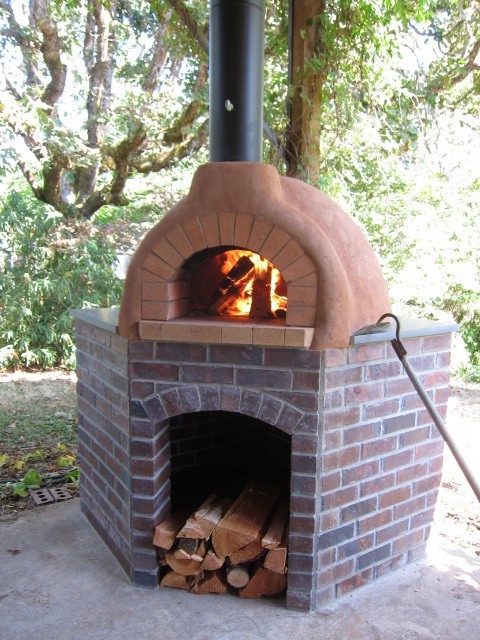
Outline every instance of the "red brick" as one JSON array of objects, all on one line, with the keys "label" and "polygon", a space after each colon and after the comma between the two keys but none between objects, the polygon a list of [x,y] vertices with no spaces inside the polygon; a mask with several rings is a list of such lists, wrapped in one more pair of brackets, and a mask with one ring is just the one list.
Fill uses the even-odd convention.
[{"label": "red brick", "polygon": [[441,473],[433,476],[419,480],[413,483],[413,494],[418,495],[436,489],[440,486],[441,480]]},{"label": "red brick", "polygon": [[379,496],[379,507],[384,508],[403,502],[407,500],[411,497],[412,493],[411,485],[410,487],[409,485],[404,487],[399,487],[390,491]]},{"label": "red brick", "polygon": [[427,461],[419,463],[400,470],[397,473],[397,482],[400,484],[415,479],[425,476],[428,472],[428,463]]},{"label": "red brick", "polygon": [[413,461],[414,457],[414,449],[402,451],[393,455],[389,456],[383,458],[383,471],[390,471],[399,467],[405,466]]},{"label": "red brick", "polygon": [[338,411],[329,411],[325,413],[324,420],[324,429],[332,429],[358,423],[360,420],[360,407],[354,406],[347,409],[343,409]]},{"label": "red brick", "polygon": [[426,552],[427,542],[422,542],[424,543],[420,544],[413,548],[408,551],[408,562],[412,562],[424,557]]},{"label": "red brick", "polygon": [[329,471],[335,469],[342,469],[343,467],[351,465],[360,460],[360,446],[358,445],[342,449],[343,450],[337,452],[328,454],[323,457],[323,462],[322,467],[324,471]]},{"label": "red brick", "polygon": [[354,384],[362,381],[362,366],[355,366],[353,367],[346,367],[341,369],[331,370],[327,370],[325,376],[325,387],[327,390]]},{"label": "red brick", "polygon": [[[424,405],[421,399],[417,393],[413,392],[412,394],[405,395],[402,399],[401,407],[402,405],[402,410],[406,411],[410,411],[416,409],[423,408]],[[427,391],[427,393],[433,401],[433,391]]]},{"label": "red brick", "polygon": [[421,381],[423,385],[426,389],[434,389],[439,387],[443,387],[449,384],[449,380],[450,376],[448,371],[436,371],[438,372],[428,374],[421,377]]},{"label": "red brick", "polygon": [[352,486],[345,489],[342,489],[323,495],[322,500],[322,508],[326,510],[335,508],[349,503],[354,501],[358,499],[358,486]]},{"label": "red brick", "polygon": [[449,398],[449,387],[443,387],[445,388],[441,388],[435,389],[434,394],[434,402],[435,406],[441,405],[442,404],[446,404]]},{"label": "red brick", "polygon": [[360,587],[369,582],[373,579],[373,569],[369,568],[342,582],[337,585],[337,596],[340,596]]},{"label": "red brick", "polygon": [[374,543],[374,535],[372,534],[368,534],[339,546],[338,551],[338,556],[339,560],[355,555],[372,547]]},{"label": "red brick", "polygon": [[435,508],[433,507],[422,512],[416,515],[411,517],[411,528],[414,529],[428,525],[432,523],[434,518]]},{"label": "red brick", "polygon": [[436,457],[443,452],[443,441],[436,440],[434,441],[425,443],[425,444],[417,446],[415,449],[415,459],[419,460],[426,457]]},{"label": "red brick", "polygon": [[335,562],[336,558],[336,548],[330,548],[320,552],[318,555],[318,567],[327,567]]},{"label": "red brick", "polygon": [[400,408],[400,400],[396,398],[395,399],[391,399],[369,404],[364,407],[364,420],[371,420],[380,417],[393,414],[398,412]]},{"label": "red brick", "polygon": [[430,429],[428,426],[412,430],[405,433],[400,436],[400,447],[406,447],[417,444],[424,441],[428,439],[430,434]]},{"label": "red brick", "polygon": [[372,494],[379,493],[395,485],[395,475],[393,472],[392,474],[384,475],[362,483],[360,489],[360,493],[361,497],[367,496]]},{"label": "red brick", "polygon": [[436,368],[441,369],[445,368],[448,369],[450,368],[451,360],[451,353],[450,351],[447,351],[443,352],[437,353],[436,362]]},{"label": "red brick", "polygon": [[328,531],[332,529],[338,528],[340,523],[340,514],[338,509],[328,512],[322,514],[320,518],[320,531]]},{"label": "red brick", "polygon": [[325,492],[331,491],[339,487],[341,483],[341,473],[338,471],[330,474],[322,477],[322,491]]},{"label": "red brick", "polygon": [[404,554],[390,558],[374,568],[375,578],[382,577],[390,572],[400,568],[404,566],[407,562],[407,556]]},{"label": "red brick", "polygon": [[385,397],[396,396],[401,395],[408,392],[412,390],[412,384],[409,378],[407,376],[393,380],[387,380],[385,388]]},{"label": "red brick", "polygon": [[402,504],[396,505],[394,509],[395,519],[401,519],[407,516],[418,512],[423,510],[425,506],[425,496],[421,496],[418,498],[416,498]]},{"label": "red brick", "polygon": [[347,361],[347,349],[327,349],[325,352],[325,364],[326,368],[334,367],[338,366],[345,365]]},{"label": "red brick", "polygon": [[325,393],[324,396],[324,401],[323,405],[326,410],[337,409],[343,406],[343,390],[337,390],[339,389],[333,391]]},{"label": "red brick", "polygon": [[342,474],[342,484],[347,485],[354,482],[358,482],[361,480],[374,476],[378,474],[380,470],[380,460],[375,460],[352,467],[354,468],[345,469]]},{"label": "red brick", "polygon": [[424,541],[424,531],[421,529],[403,536],[399,539],[393,542],[393,546],[392,549],[393,553],[399,553],[404,552],[413,547],[414,547]]},{"label": "red brick", "polygon": [[341,518],[342,522],[347,522],[354,519],[359,518],[371,512],[376,510],[378,502],[377,497],[373,498],[370,498],[345,507],[341,511]]},{"label": "red brick", "polygon": [[342,436],[341,431],[337,430],[335,431],[329,431],[324,434],[324,451],[327,451],[340,448],[342,441]]},{"label": "red brick", "polygon": [[393,511],[394,510],[390,509],[385,510],[363,519],[358,522],[358,532],[363,533],[377,529],[378,529],[388,524],[392,521],[393,517]]},{"label": "red brick", "polygon": [[345,560],[347,561],[337,563],[332,567],[326,570],[320,571],[317,576],[319,586],[324,586],[330,583],[334,583],[344,578],[352,573],[354,569],[354,560],[352,559]]},{"label": "red brick", "polygon": [[343,443],[347,445],[365,441],[379,436],[381,424],[382,423],[378,422],[368,424],[349,428],[343,430]]},{"label": "red brick", "polygon": [[451,346],[451,334],[445,334],[429,336],[424,337],[423,344],[423,352],[434,351],[442,351],[449,350]]},{"label": "red brick", "polygon": [[439,457],[429,460],[429,472],[432,473],[441,472],[443,468],[443,456],[439,456]]},{"label": "red brick", "polygon": [[[383,362],[365,366],[365,381],[381,380],[385,380],[388,378],[398,377],[401,373],[401,364],[398,360],[391,362]],[[391,395],[388,392],[387,395]]]},{"label": "red brick", "polygon": [[377,400],[383,397],[384,386],[383,382],[375,382],[367,384],[353,386],[346,389],[346,405],[350,404],[361,403],[373,400]]},{"label": "red brick", "polygon": [[403,520],[383,529],[377,531],[376,536],[376,544],[381,544],[385,542],[389,541],[401,535],[407,531],[409,525],[408,520]]},{"label": "red brick", "polygon": [[375,343],[350,347],[348,351],[348,362],[351,364],[363,362],[368,362],[372,360],[383,360],[385,357],[385,345],[384,341],[379,343]]},{"label": "red brick", "polygon": [[392,437],[379,439],[369,442],[362,444],[362,459],[366,459],[381,455],[387,453],[391,452],[397,448],[397,436]]}]

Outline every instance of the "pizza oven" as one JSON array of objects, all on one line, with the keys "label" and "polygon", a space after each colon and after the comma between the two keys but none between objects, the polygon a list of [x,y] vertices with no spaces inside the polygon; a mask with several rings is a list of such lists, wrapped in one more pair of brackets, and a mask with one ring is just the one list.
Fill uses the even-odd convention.
[{"label": "pizza oven", "polygon": [[[331,199],[310,185],[279,175],[275,168],[261,163],[263,38],[263,1],[211,1],[211,162],[197,169],[188,192],[143,239],[129,266],[120,310],[75,310],[76,326],[82,510],[136,585],[157,588],[164,569],[153,540],[155,529],[179,509],[195,510],[210,494],[233,496],[250,482],[274,483],[288,508],[285,542],[288,555],[285,606],[310,611],[421,556],[425,550],[441,475],[443,443],[390,346],[392,334],[355,335],[390,310],[388,290],[375,254],[355,222]],[[451,328],[436,323],[406,320],[404,339],[415,367],[442,413],[447,407]]]}]

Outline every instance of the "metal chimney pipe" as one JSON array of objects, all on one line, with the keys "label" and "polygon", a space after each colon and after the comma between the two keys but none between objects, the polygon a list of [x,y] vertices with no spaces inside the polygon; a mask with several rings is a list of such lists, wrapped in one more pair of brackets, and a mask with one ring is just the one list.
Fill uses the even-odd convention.
[{"label": "metal chimney pipe", "polygon": [[265,0],[210,0],[210,162],[241,161],[262,162],[263,109],[263,89]]}]

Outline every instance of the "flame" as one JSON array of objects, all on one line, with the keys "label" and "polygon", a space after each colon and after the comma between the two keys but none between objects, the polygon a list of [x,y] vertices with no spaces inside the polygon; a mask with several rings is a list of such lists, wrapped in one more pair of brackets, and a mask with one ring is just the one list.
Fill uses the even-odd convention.
[{"label": "flame", "polygon": [[279,271],[267,260],[252,252],[244,250],[231,250],[222,254],[223,263],[221,267],[222,272],[226,277],[242,257],[248,258],[253,263],[253,268],[244,275],[236,280],[229,292],[233,291],[234,295],[230,296],[227,303],[223,306],[219,315],[244,316],[249,316],[252,302],[252,291],[256,277],[262,277],[270,289],[270,295],[271,309],[273,316],[279,317],[283,312],[283,318],[287,308],[287,298],[277,293],[277,289],[284,281]]}]

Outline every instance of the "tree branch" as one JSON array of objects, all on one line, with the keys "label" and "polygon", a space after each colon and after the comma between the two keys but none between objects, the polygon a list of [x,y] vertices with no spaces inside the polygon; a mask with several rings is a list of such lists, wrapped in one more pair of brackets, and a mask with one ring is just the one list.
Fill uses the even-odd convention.
[{"label": "tree branch", "polygon": [[205,143],[208,137],[209,130],[208,123],[208,119],[201,124],[196,134],[185,140],[182,144],[175,146],[161,154],[155,153],[154,158],[144,159],[139,159],[134,162],[134,167],[137,172],[145,174],[153,172],[158,172],[171,166],[176,161],[191,155],[200,149]]},{"label": "tree branch", "polygon": [[[188,131],[201,113],[202,109],[202,101],[198,99],[194,98],[190,103],[184,112],[176,121],[165,133],[163,137],[164,143],[169,145],[181,143],[188,135]],[[200,62],[198,71],[194,87],[194,96],[199,95],[205,87],[208,80],[208,64],[204,62]]]},{"label": "tree branch", "polygon": [[45,0],[32,0],[30,7],[32,21],[35,26],[42,34],[42,43],[40,49],[51,78],[42,95],[42,101],[51,107],[54,106],[63,93],[65,86],[67,71],[67,67],[61,62],[61,53],[64,48],[63,42],[59,36],[57,26],[51,19],[48,8]]},{"label": "tree branch", "polygon": [[208,53],[209,49],[209,38],[207,30],[201,28],[193,17],[189,9],[182,0],[168,0],[169,3],[175,11],[182,22],[189,32],[193,40],[198,43],[203,50]]},{"label": "tree branch", "polygon": [[169,30],[168,24],[171,16],[171,12],[168,12],[162,23],[157,30],[155,38],[155,45],[147,74],[145,76],[143,83],[143,89],[150,95],[152,95],[157,87],[159,77],[164,67],[167,56],[167,50],[164,44],[164,39]]}]

